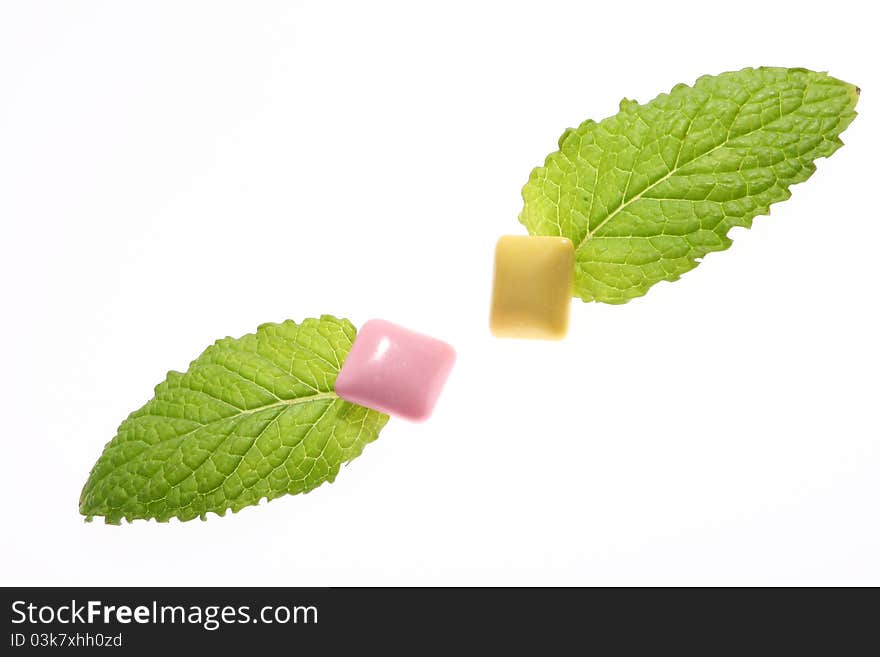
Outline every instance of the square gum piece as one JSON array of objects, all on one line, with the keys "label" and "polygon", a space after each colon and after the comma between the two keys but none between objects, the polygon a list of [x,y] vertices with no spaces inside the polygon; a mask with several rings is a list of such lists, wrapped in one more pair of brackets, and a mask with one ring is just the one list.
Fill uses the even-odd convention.
[{"label": "square gum piece", "polygon": [[541,339],[561,339],[566,335],[569,319],[569,312],[573,290],[574,264],[574,249],[571,241],[563,237],[531,236],[502,236],[496,245],[493,291],[490,318],[490,330],[497,337]]},{"label": "square gum piece", "polygon": [[414,421],[424,421],[430,416],[455,361],[455,351],[449,344],[383,320],[372,319],[362,326],[340,371],[335,384],[335,392],[344,400],[385,413]]}]

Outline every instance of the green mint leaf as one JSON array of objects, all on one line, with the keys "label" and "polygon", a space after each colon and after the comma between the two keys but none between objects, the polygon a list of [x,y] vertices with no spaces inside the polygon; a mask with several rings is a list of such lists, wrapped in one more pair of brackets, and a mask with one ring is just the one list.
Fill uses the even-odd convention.
[{"label": "green mint leaf", "polygon": [[218,340],[193,361],[185,374],[172,371],[155,389],[155,397],[123,422],[94,467],[80,497],[80,512],[88,517],[103,516],[108,523],[153,518],[164,522],[173,516],[186,521],[213,511],[220,515],[287,494],[305,493],[335,478],[341,465],[360,455],[366,444],[376,439],[389,416],[343,401],[334,392],[334,382],[354,339],[357,329],[347,320],[324,315],[319,319],[261,325],[255,334]]},{"label": "green mint leaf", "polygon": [[814,159],[830,156],[843,144],[838,137],[854,118],[859,88],[823,74],[802,69],[758,68],[701,77],[692,87],[681,85],[643,105],[624,99],[619,113],[598,123],[589,120],[561,135],[558,151],[548,156],[543,167],[535,168],[523,190],[524,207],[519,219],[533,235],[567,236],[576,245],[575,295],[585,300],[619,304],[642,295],[659,280],[675,281],[708,253],[729,248],[728,230],[735,226],[750,227],[754,216],[769,213],[769,205],[790,197],[789,186],[807,180],[815,170]]}]

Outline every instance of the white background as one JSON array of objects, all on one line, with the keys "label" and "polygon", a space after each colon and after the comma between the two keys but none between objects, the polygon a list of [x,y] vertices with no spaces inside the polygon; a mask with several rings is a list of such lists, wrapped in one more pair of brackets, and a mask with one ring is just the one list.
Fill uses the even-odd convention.
[{"label": "white background", "polygon": [[[6,2],[0,9],[0,155],[2,419],[0,584],[358,585],[375,584],[880,584],[880,432],[878,428],[878,281],[876,21],[864,3],[784,3],[740,1],[721,11],[710,3],[356,3]],[[663,283],[626,307],[573,302],[570,336],[558,343],[495,340],[486,329],[494,242],[503,233],[519,233],[520,188],[566,127],[615,113],[623,95],[645,102],[677,83],[750,65],[801,66],[825,71],[861,86],[860,115],[844,136],[846,145],[784,203],[677,283]],[[329,486],[205,522],[112,526],[82,522],[76,502],[89,470],[123,417],[146,401],[168,369],[182,369],[216,338],[252,332],[259,323],[322,314],[346,315],[357,325],[377,316],[447,339],[460,358],[433,418],[421,426],[393,419],[380,437]]]}]

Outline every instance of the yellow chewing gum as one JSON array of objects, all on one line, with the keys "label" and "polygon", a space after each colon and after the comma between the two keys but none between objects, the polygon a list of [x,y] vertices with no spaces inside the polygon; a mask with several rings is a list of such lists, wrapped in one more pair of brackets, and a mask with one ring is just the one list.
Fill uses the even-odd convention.
[{"label": "yellow chewing gum", "polygon": [[490,317],[490,330],[496,337],[534,339],[562,339],[567,333],[571,300],[573,292],[574,250],[572,242],[565,237],[531,236],[502,236],[496,245],[493,290]]}]

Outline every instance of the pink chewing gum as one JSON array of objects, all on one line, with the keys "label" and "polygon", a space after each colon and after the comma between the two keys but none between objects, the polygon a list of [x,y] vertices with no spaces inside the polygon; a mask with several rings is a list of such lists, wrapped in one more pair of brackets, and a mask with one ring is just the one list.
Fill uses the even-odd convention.
[{"label": "pink chewing gum", "polygon": [[344,400],[379,411],[414,421],[424,421],[430,416],[455,361],[455,351],[449,344],[383,320],[372,319],[362,326],[340,371],[335,384],[335,392]]}]

